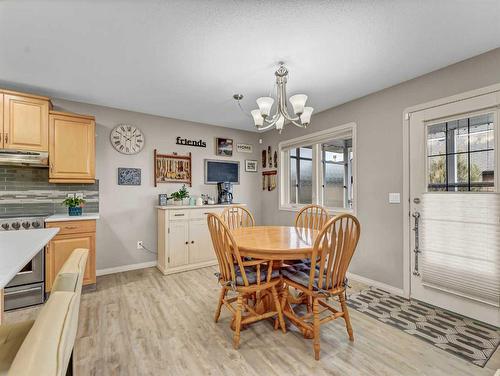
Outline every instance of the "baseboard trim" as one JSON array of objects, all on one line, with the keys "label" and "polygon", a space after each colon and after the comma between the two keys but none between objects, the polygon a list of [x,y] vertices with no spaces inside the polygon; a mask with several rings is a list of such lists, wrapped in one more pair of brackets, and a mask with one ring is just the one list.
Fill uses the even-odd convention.
[{"label": "baseboard trim", "polygon": [[100,269],[96,271],[96,276],[100,276],[118,273],[128,271],[141,269],[158,266],[157,265],[157,261],[152,261],[148,262],[134,264],[124,265],[110,268]]},{"label": "baseboard trim", "polygon": [[347,277],[354,280],[368,285],[376,287],[388,292],[402,297],[406,297],[404,293],[403,289],[399,288],[380,282],[364,277],[351,273],[347,273]]}]

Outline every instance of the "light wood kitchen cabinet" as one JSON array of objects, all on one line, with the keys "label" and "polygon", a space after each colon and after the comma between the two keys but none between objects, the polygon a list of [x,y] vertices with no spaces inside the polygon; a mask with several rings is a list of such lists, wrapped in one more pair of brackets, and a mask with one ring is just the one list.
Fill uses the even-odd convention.
[{"label": "light wood kitchen cabinet", "polygon": [[47,293],[51,290],[54,280],[58,272],[73,250],[77,248],[87,248],[89,252],[83,283],[85,285],[96,284],[95,243],[95,231],[96,225],[95,220],[82,220],[80,221],[72,221],[50,222],[45,224],[47,228],[59,227],[60,231],[48,244],[45,251],[45,288]]},{"label": "light wood kitchen cabinet", "polygon": [[49,117],[49,182],[58,183],[95,183],[95,117],[51,111]]},{"label": "light wood kitchen cabinet", "polygon": [[158,207],[158,262],[157,267],[164,274],[168,274],[180,272],[217,264],[217,260],[213,247],[207,223],[207,215],[209,212],[220,214],[227,205],[213,205],[215,206],[193,207],[185,207],[179,208],[174,206]]},{"label": "light wood kitchen cabinet", "polygon": [[19,150],[39,151],[48,152],[48,128],[49,112],[51,105],[49,98],[27,94],[5,91],[0,91],[2,106],[1,123],[0,126],[1,134],[0,147],[4,149]]}]

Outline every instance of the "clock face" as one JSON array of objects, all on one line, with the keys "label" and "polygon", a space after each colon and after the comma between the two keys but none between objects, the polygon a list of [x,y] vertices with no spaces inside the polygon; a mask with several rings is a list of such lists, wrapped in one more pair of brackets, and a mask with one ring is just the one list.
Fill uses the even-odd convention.
[{"label": "clock face", "polygon": [[135,154],[141,151],[144,146],[145,138],[141,130],[134,126],[125,124],[122,124],[115,127],[111,132],[110,137],[110,141],[113,147],[119,152],[125,154]]}]

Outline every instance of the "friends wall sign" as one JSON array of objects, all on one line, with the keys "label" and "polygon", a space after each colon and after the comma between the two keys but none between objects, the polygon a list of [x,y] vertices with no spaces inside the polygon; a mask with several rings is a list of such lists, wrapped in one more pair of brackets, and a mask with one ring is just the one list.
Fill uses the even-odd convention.
[{"label": "friends wall sign", "polygon": [[197,147],[201,147],[205,148],[206,146],[206,142],[202,140],[190,140],[185,138],[177,137],[176,140],[176,144],[180,145]]}]

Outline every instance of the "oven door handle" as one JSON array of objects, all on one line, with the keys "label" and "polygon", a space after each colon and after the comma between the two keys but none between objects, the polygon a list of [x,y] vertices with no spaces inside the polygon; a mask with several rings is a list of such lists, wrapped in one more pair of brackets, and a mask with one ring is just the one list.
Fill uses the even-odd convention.
[{"label": "oven door handle", "polygon": [[32,287],[34,288],[22,289],[24,290],[8,291],[4,292],[4,296],[14,295],[15,294],[24,293],[41,290],[41,288],[39,287]]}]

